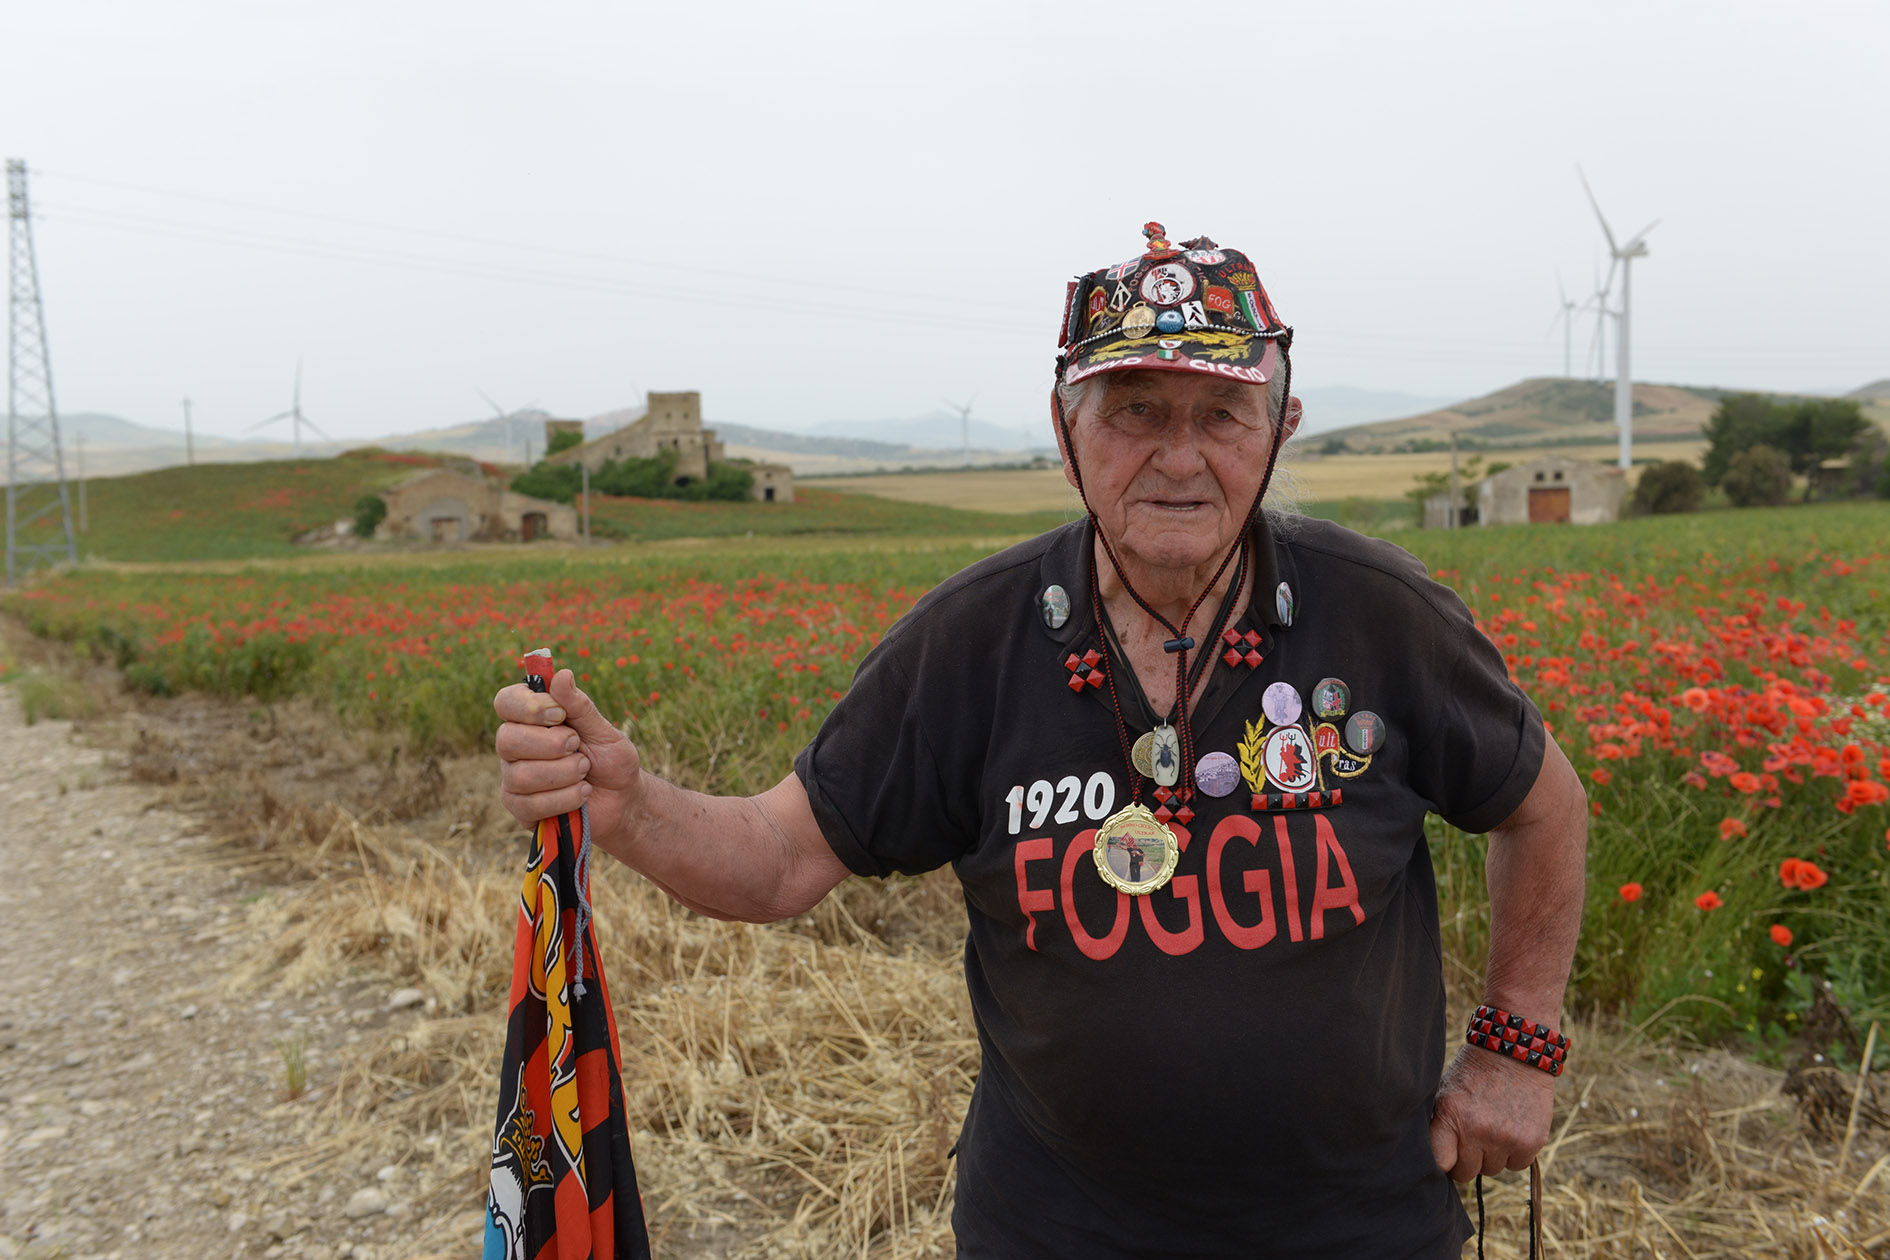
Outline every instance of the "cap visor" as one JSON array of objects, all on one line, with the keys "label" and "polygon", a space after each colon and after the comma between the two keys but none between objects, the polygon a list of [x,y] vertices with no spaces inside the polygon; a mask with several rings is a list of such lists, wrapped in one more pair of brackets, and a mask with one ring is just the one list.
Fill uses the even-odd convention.
[{"label": "cap visor", "polygon": [[1255,384],[1266,384],[1277,369],[1280,348],[1274,338],[1229,331],[1186,332],[1117,339],[1098,343],[1079,354],[1065,375],[1071,384],[1105,372],[1128,370],[1172,370],[1204,373]]}]

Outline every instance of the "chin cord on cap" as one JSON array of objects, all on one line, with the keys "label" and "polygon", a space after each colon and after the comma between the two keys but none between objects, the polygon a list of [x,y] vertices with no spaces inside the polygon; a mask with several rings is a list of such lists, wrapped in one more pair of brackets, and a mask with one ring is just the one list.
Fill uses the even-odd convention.
[{"label": "chin cord on cap", "polygon": [[[1211,578],[1178,627],[1152,606],[1133,587],[1093,507],[1089,504],[1060,392],[1053,387],[1053,407],[1064,450],[1078,494],[1115,573],[1134,602],[1169,632],[1167,648],[1176,654],[1177,730],[1186,777],[1182,797],[1184,801],[1193,795],[1193,751],[1190,704],[1193,682],[1188,669],[1188,652],[1195,644],[1185,629],[1235,557],[1242,552],[1268,490],[1285,430],[1284,403],[1281,416],[1273,419],[1273,437],[1262,482],[1244,518],[1236,539],[1224,555]],[[1290,346],[1292,334],[1290,327],[1278,336],[1282,374],[1282,396],[1290,399]],[[1237,589],[1224,601],[1211,630],[1201,640],[1211,645],[1228,618]],[[1092,558],[1093,600],[1099,635],[1107,645],[1099,586],[1094,585]],[[1079,293],[1085,286],[1086,277],[1070,284],[1068,302],[1071,311],[1080,310]],[[1056,357],[1056,385],[1062,385],[1069,361],[1067,349]]]}]

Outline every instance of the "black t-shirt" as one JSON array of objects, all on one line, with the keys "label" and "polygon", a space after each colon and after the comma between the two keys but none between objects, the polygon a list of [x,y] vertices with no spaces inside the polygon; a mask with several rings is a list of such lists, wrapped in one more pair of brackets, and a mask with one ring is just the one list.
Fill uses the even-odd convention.
[{"label": "black t-shirt", "polygon": [[[1286,681],[1305,708],[1274,782],[1243,781],[1222,798],[1195,793],[1190,821],[1170,823],[1183,847],[1172,881],[1147,897],[1108,887],[1092,863],[1095,827],[1130,800],[1133,783],[1110,712],[1109,688],[1085,681],[1084,653],[1103,650],[1089,598],[1089,524],[1069,525],[973,565],[931,591],[884,636],[796,765],[827,841],[856,875],[912,874],[954,863],[970,918],[964,962],[983,1063],[960,1143],[955,1228],[962,1257],[1456,1256],[1470,1229],[1454,1192],[1431,1158],[1427,1124],[1447,1044],[1435,884],[1421,822],[1431,810],[1468,832],[1484,832],[1509,817],[1534,783],[1545,747],[1542,723],[1460,601],[1398,547],[1309,519],[1289,534],[1257,527],[1253,603],[1231,622],[1241,662],[1209,674],[1193,717],[1195,756],[1223,751],[1264,780],[1265,688]],[[1131,740],[1155,723],[1132,673],[1115,676]],[[1362,709],[1380,717],[1379,743],[1367,760],[1344,745],[1346,721]],[[1315,687],[1332,677],[1349,689],[1345,713],[1323,720],[1313,713]],[[1069,595],[1070,617],[1049,629],[1038,599],[1054,583]],[[1313,746],[1316,784],[1288,797]]]}]

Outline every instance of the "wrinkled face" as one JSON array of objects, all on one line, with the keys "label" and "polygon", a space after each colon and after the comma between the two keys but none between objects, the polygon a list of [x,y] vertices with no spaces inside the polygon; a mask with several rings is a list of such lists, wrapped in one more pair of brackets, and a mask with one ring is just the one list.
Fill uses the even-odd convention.
[{"label": "wrinkled face", "polygon": [[[1266,416],[1265,387],[1186,372],[1142,369],[1095,378],[1074,415],[1068,418],[1086,496],[1102,527],[1124,562],[1159,570],[1188,570],[1213,565],[1235,540],[1265,473],[1274,432]],[[1288,409],[1287,438],[1298,423],[1296,411]]]}]

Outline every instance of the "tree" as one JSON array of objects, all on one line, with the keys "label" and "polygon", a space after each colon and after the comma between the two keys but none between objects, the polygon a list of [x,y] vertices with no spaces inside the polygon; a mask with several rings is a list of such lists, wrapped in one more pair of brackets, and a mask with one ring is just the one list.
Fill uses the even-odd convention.
[{"label": "tree", "polygon": [[578,430],[561,430],[550,434],[545,452],[546,458],[583,444],[585,436]]},{"label": "tree", "polygon": [[1704,431],[1710,445],[1702,460],[1703,477],[1707,485],[1720,485],[1733,457],[1752,446],[1772,443],[1777,439],[1779,426],[1773,403],[1766,396],[1748,393],[1724,398],[1710,418]]},{"label": "tree", "polygon": [[1691,464],[1683,461],[1667,461],[1644,470],[1635,490],[1632,505],[1635,513],[1641,515],[1691,512],[1697,510],[1706,488],[1700,471]]},{"label": "tree", "polygon": [[1780,418],[1779,433],[1793,470],[1807,475],[1806,498],[1811,496],[1816,470],[1821,462],[1850,454],[1872,426],[1863,416],[1858,401],[1843,399],[1813,399],[1775,408]]},{"label": "tree", "polygon": [[386,502],[378,495],[371,494],[360,497],[354,506],[353,533],[356,538],[372,539],[380,523],[385,519],[387,512]]},{"label": "tree", "polygon": [[1788,456],[1772,447],[1761,444],[1743,449],[1731,458],[1720,481],[1732,504],[1741,507],[1778,505],[1785,501],[1790,487],[1791,474]]},{"label": "tree", "polygon": [[572,504],[579,492],[582,472],[576,464],[553,465],[540,461],[529,470],[515,477],[510,484],[513,491],[534,497]]}]

